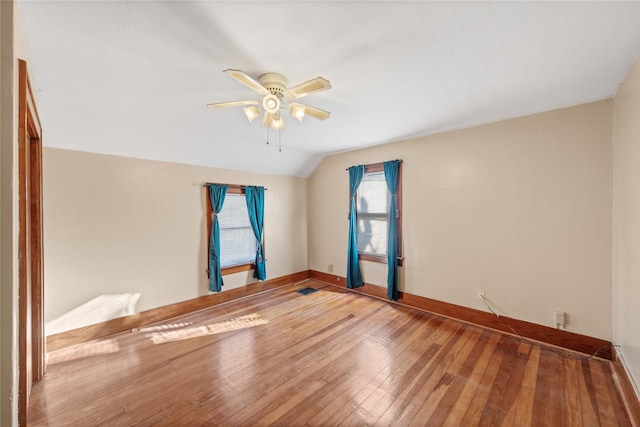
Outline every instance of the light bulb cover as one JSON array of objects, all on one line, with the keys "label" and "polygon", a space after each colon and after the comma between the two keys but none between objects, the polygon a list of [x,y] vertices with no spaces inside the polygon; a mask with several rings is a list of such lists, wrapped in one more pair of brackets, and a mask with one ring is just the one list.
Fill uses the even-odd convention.
[{"label": "light bulb cover", "polygon": [[272,94],[271,94],[264,96],[262,104],[264,109],[269,113],[274,114],[279,110],[280,104],[280,99],[276,96]]},{"label": "light bulb cover", "polygon": [[250,122],[251,122],[260,115],[260,110],[255,106],[252,106],[248,107],[244,107],[243,109],[246,116],[249,121]]},{"label": "light bulb cover", "polygon": [[271,128],[277,131],[283,129],[285,125],[283,118],[279,116],[277,117],[273,117],[270,124]]}]

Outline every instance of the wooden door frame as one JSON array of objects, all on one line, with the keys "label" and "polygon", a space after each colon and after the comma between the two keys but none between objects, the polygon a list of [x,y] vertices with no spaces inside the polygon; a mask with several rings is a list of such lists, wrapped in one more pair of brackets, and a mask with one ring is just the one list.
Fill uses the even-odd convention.
[{"label": "wooden door frame", "polygon": [[44,310],[43,249],[42,184],[42,155],[41,128],[25,61],[18,59],[18,183],[19,217],[18,251],[19,267],[19,307],[18,338],[19,342],[18,421],[19,425],[27,425],[28,401],[31,381],[41,380],[45,370]]}]

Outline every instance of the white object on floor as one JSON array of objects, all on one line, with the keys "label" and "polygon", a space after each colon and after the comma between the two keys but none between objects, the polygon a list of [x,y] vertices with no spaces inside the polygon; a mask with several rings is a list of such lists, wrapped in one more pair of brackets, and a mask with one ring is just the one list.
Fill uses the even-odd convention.
[{"label": "white object on floor", "polygon": [[140,293],[124,293],[122,294],[107,294],[101,295],[77,307],[57,318],[46,323],[45,328],[45,335],[50,335],[93,324],[103,322],[115,318],[135,313],[136,311],[136,305],[141,295]]}]

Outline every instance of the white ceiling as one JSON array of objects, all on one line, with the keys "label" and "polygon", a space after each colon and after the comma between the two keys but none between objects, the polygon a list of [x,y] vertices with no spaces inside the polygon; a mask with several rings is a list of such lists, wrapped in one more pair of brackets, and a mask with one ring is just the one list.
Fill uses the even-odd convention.
[{"label": "white ceiling", "polygon": [[[309,176],[324,156],[335,152],[476,125],[612,97],[640,51],[640,2],[348,2],[308,1],[302,2],[78,1],[20,1],[20,8],[46,146],[150,159],[295,176]],[[239,69],[256,78],[265,71],[285,74],[293,85],[321,75],[330,81],[334,89],[304,97],[303,102],[332,112],[326,122],[305,118],[301,124],[287,116],[287,126],[281,134],[282,153],[277,150],[278,135],[271,132],[271,145],[266,144],[267,131],[257,120],[249,124],[240,107],[216,110],[205,108],[207,103],[261,98],[221,72],[228,68]]]}]

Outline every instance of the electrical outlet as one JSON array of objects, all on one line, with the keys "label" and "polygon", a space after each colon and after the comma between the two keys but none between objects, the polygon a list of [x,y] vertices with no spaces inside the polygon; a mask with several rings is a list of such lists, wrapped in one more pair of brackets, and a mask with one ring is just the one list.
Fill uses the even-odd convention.
[{"label": "electrical outlet", "polygon": [[559,311],[554,311],[554,314],[555,324],[558,325],[564,326],[565,324],[565,312]]},{"label": "electrical outlet", "polygon": [[329,263],[328,268],[329,273],[333,273],[333,264],[330,264]]},{"label": "electrical outlet", "polygon": [[485,298],[485,291],[483,290],[478,290],[477,293],[478,298],[482,300],[486,299]]}]

